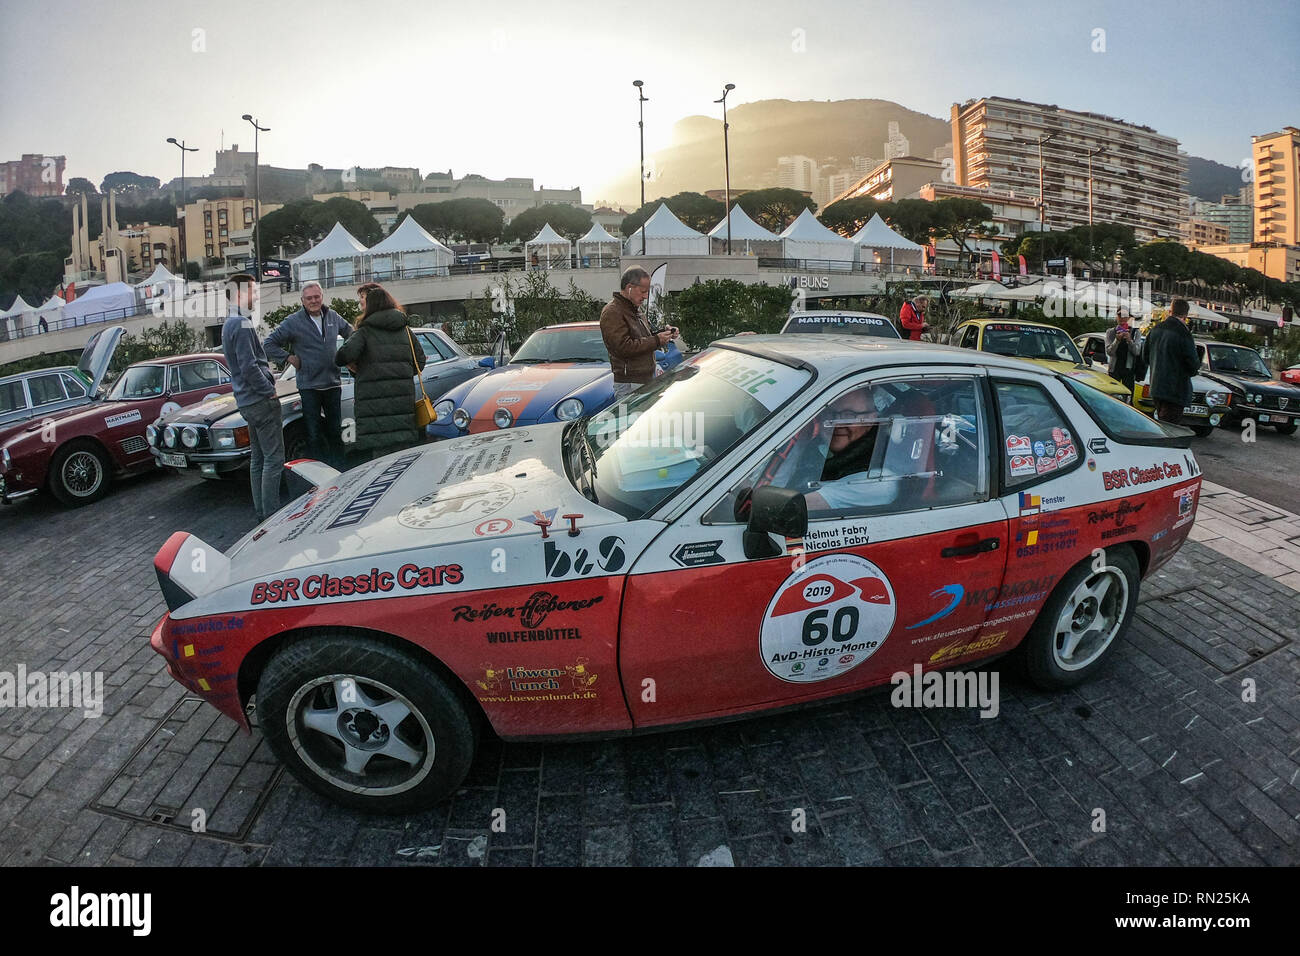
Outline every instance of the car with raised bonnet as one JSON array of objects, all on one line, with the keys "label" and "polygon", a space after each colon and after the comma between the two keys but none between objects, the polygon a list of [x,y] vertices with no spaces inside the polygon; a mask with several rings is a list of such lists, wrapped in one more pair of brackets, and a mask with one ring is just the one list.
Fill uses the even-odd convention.
[{"label": "car with raised bonnet", "polygon": [[889,685],[897,675],[978,663],[1013,651],[1034,683],[1047,688],[1069,688],[1102,671],[1133,615],[1142,582],[1178,552],[1194,521],[1201,478],[1187,430],[1162,425],[1071,377],[1000,356],[920,343],[835,335],[753,335],[720,340],[604,412],[569,421],[486,432],[399,452],[341,474],[315,461],[290,464],[310,488],[223,553],[192,534],[177,530],[154,557],[167,610],[150,637],[173,678],[248,731],[250,704],[275,755],[306,785],[343,804],[384,813],[427,807],[454,791],[467,773],[481,729],[507,739],[641,732],[803,705]]},{"label": "car with raised bonnet", "polygon": [[[479,362],[488,373],[452,390],[434,405],[436,420],[427,427],[428,436],[436,440],[558,421],[571,421],[601,411],[614,402],[614,379],[598,321],[551,325],[533,332],[512,356],[503,337],[499,337],[493,353]],[[665,370],[680,363],[683,356],[675,343],[655,352],[657,367]]]},{"label": "car with raised bonnet", "polygon": [[117,345],[125,331],[123,326],[111,326],[99,330],[89,339],[76,366],[51,367],[0,377],[0,439],[35,418],[90,404],[100,396],[100,388]]},{"label": "car with raised bonnet", "polygon": [[[151,452],[162,466],[196,473],[205,478],[216,479],[247,467],[251,456],[251,442],[247,423],[239,412],[234,394],[225,395],[162,415],[147,428],[146,436]],[[424,327],[411,329],[427,358],[420,377],[426,394],[435,402],[447,391],[485,373],[479,362],[439,328]],[[286,461],[302,457],[308,453],[306,430],[294,367],[288,365],[276,380],[276,392],[281,404]],[[353,418],[355,382],[347,368],[341,369],[340,418],[345,424]],[[352,433],[346,427],[342,436],[347,449]],[[413,401],[421,396],[413,378]]]},{"label": "car with raised bonnet", "polygon": [[1003,318],[980,318],[960,323],[953,331],[949,340],[955,346],[1028,361],[1083,382],[1126,404],[1132,404],[1133,397],[1129,390],[1104,372],[1097,372],[1084,360],[1075,344],[1063,329],[1043,323]]},{"label": "car with raised bonnet", "polygon": [[146,437],[148,424],[164,413],[231,392],[233,385],[223,358],[205,352],[144,360],[126,368],[101,400],[36,420],[0,438],[0,499],[6,503],[47,490],[64,505],[78,507],[97,501],[106,494],[115,479],[156,468]]},{"label": "car with raised bonnet", "polygon": [[784,333],[849,334],[871,336],[896,340],[902,338],[894,324],[888,317],[874,313],[838,310],[793,311],[780,331]]},{"label": "car with raised bonnet", "polygon": [[[1199,374],[1192,377],[1193,401],[1184,408],[1184,424],[1200,438],[1210,437],[1215,428],[1227,420],[1233,393],[1227,386]],[[1108,375],[1108,361],[1105,350],[1105,332],[1092,332],[1076,337],[1075,342],[1085,361],[1094,371]],[[1132,399],[1134,406],[1151,417],[1155,417],[1155,403],[1151,396],[1149,372],[1140,380],[1135,381]]]},{"label": "car with raised bonnet", "polygon": [[1271,426],[1284,435],[1294,434],[1300,424],[1300,387],[1274,376],[1259,352],[1249,347],[1206,339],[1196,339],[1197,350],[1202,362],[1201,375],[1231,390],[1234,397],[1223,426],[1237,428],[1247,420]]}]

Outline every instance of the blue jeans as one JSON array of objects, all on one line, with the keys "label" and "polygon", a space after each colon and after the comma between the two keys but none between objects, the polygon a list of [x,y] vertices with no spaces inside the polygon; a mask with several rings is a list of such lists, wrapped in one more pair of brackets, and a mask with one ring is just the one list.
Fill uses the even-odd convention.
[{"label": "blue jeans", "polygon": [[250,463],[250,482],[255,512],[259,523],[280,509],[280,486],[284,462],[284,449],[281,406],[278,396],[271,397],[238,409],[249,425],[251,450]]},{"label": "blue jeans", "polygon": [[321,389],[300,389],[303,418],[306,431],[308,454],[338,470],[345,470],[344,451],[341,436],[341,387]]}]

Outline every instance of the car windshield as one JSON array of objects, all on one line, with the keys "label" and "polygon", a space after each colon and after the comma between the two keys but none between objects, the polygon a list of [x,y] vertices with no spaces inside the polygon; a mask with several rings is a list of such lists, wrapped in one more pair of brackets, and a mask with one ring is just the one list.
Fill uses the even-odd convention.
[{"label": "car windshield", "polygon": [[1074,364],[1082,364],[1082,359],[1075,345],[1064,331],[1055,328],[1007,323],[985,325],[982,347],[983,351],[1005,356],[1034,360],[1068,361]]},{"label": "car windshield", "polygon": [[538,330],[526,340],[511,360],[511,364],[531,364],[553,362],[609,362],[608,354],[599,327],[578,328],[547,330]]},{"label": "car windshield", "polygon": [[1209,345],[1210,367],[1214,371],[1266,378],[1271,377],[1269,370],[1257,352],[1252,349],[1242,347]]},{"label": "car windshield", "polygon": [[785,333],[827,333],[865,335],[896,339],[900,336],[890,320],[882,316],[834,314],[830,315],[792,315],[781,331]]},{"label": "car windshield", "polygon": [[127,369],[114,385],[107,398],[108,401],[121,401],[155,397],[163,394],[166,375],[166,366],[134,366]]},{"label": "car windshield", "polygon": [[623,402],[573,424],[565,433],[566,460],[575,485],[593,501],[631,519],[643,516],[709,466],[811,381],[812,372],[760,356],[719,348],[703,352],[634,393]]}]

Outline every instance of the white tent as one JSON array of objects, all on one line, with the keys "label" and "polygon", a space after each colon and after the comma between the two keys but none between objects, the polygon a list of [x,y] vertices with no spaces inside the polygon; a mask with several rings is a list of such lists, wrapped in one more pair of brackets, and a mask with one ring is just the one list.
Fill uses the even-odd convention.
[{"label": "white tent", "polygon": [[84,325],[89,323],[115,320],[138,314],[137,291],[127,283],[117,282],[91,288],[64,307],[65,325]]},{"label": "white tent", "polygon": [[303,281],[316,280],[327,286],[350,285],[357,281],[364,257],[367,253],[366,248],[337,222],[329,234],[316,245],[292,261],[291,268],[294,281],[299,287]]},{"label": "white tent", "polygon": [[894,267],[899,266],[921,268],[924,264],[924,247],[902,236],[889,227],[878,213],[852,238],[858,249],[858,261],[869,265]]},{"label": "white tent", "polygon": [[414,278],[435,275],[447,276],[456,257],[452,250],[430,235],[412,216],[408,215],[389,235],[370,249],[365,257],[366,269],[376,281],[392,278]]},{"label": "white tent", "polygon": [[577,253],[579,261],[583,267],[599,267],[617,263],[621,248],[620,240],[610,234],[601,224],[593,222],[590,230],[577,241]]},{"label": "white tent", "polygon": [[837,234],[818,221],[809,209],[805,209],[780,235],[785,241],[785,254],[787,258],[802,260],[821,260],[820,268],[851,270],[858,249],[854,241]]},{"label": "white tent", "polygon": [[30,320],[30,326],[24,324],[24,334],[33,334],[40,330],[40,321],[44,320],[48,329],[59,329],[63,324],[65,303],[62,298],[52,295],[50,299],[29,315]]},{"label": "white tent", "polygon": [[6,339],[15,338],[19,334],[18,330],[24,326],[27,320],[23,317],[33,312],[34,307],[25,302],[19,294],[9,309],[0,313],[0,337]]},{"label": "white tent", "polygon": [[557,233],[547,222],[534,238],[525,243],[525,258],[532,268],[551,269],[567,269],[571,267],[572,243]]},{"label": "white tent", "polygon": [[[666,205],[661,203],[658,209],[645,221],[643,229],[636,230],[626,241],[625,249],[628,255],[690,255],[707,256],[710,251],[710,241],[708,237],[683,224]],[[645,238],[643,249],[642,237],[643,233]]]},{"label": "white tent", "polygon": [[949,294],[951,298],[970,299],[974,300],[986,297],[994,297],[1004,289],[998,282],[986,281],[953,291]]},{"label": "white tent", "polygon": [[152,274],[144,280],[135,284],[135,288],[147,303],[155,299],[161,297],[178,300],[183,300],[185,293],[185,283],[184,279],[173,274],[161,264],[158,264]]},{"label": "white tent", "polygon": [[785,254],[785,244],[780,237],[759,225],[738,205],[733,205],[728,217],[724,217],[709,233],[713,254],[725,254],[728,235],[728,218],[730,223],[731,252],[737,254],[782,258]]}]

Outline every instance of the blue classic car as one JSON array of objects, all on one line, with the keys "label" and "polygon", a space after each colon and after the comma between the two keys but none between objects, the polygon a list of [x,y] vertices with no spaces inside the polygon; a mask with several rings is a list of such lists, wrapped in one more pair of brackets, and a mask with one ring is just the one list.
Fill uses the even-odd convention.
[{"label": "blue classic car", "polygon": [[[511,359],[500,340],[494,354],[479,363],[493,370],[451,390],[435,405],[436,421],[426,428],[432,439],[444,439],[524,425],[571,420],[600,411],[614,402],[614,383],[608,355],[597,321],[550,326],[533,333]],[[674,342],[666,350],[655,352],[658,365],[665,370],[679,365],[684,358]]]}]

